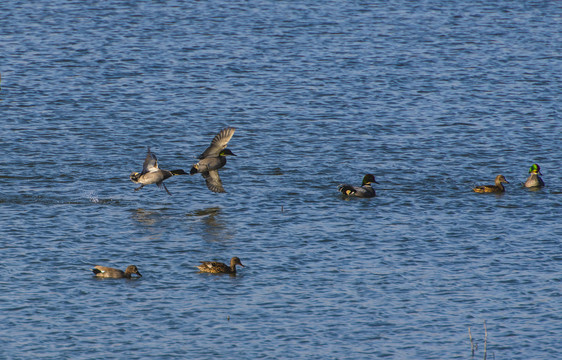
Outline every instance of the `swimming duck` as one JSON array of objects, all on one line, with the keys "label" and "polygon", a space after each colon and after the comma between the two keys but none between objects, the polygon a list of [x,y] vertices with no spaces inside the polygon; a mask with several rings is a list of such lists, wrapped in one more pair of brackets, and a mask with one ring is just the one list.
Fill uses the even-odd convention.
[{"label": "swimming duck", "polygon": [[375,197],[377,192],[372,188],[371,183],[376,183],[374,175],[370,174],[366,174],[363,179],[361,187],[357,187],[352,185],[346,184],[340,184],[338,187],[338,191],[345,195],[358,197],[365,198]]},{"label": "swimming duck", "polygon": [[202,261],[200,265],[196,267],[201,271],[199,272],[213,273],[217,273],[236,274],[236,265],[241,265],[239,266],[245,267],[241,262],[241,260],[237,257],[233,257],[230,262],[230,266],[227,265],[221,262],[209,261]]},{"label": "swimming duck", "polygon": [[540,187],[545,186],[545,184],[541,177],[540,178],[539,174],[542,175],[540,171],[540,167],[538,164],[534,164],[530,167],[529,172],[530,174],[525,183],[525,187]]},{"label": "swimming duck", "polygon": [[202,154],[198,156],[199,162],[193,165],[189,173],[193,175],[197,173],[201,173],[206,182],[208,189],[214,192],[221,193],[226,192],[223,187],[218,171],[220,168],[224,167],[227,161],[225,156],[237,156],[228,149],[225,148],[235,132],[235,128],[231,127],[227,127],[214,137],[210,145]]},{"label": "swimming duck", "polygon": [[170,196],[171,194],[166,187],[163,182],[166,179],[175,175],[182,175],[187,174],[184,170],[180,169],[168,171],[168,170],[159,169],[156,155],[150,152],[150,147],[148,147],[147,154],[146,158],[143,164],[143,169],[141,173],[133,172],[130,176],[131,181],[137,183],[141,183],[141,186],[133,190],[137,191],[146,185],[157,183],[156,184],[159,188],[163,187]]},{"label": "swimming duck", "polygon": [[505,178],[503,175],[497,175],[495,179],[495,185],[485,185],[477,186],[472,190],[479,193],[500,193],[505,191],[505,187],[501,184],[504,183],[509,184],[509,183]]},{"label": "swimming duck", "polygon": [[96,265],[92,270],[96,277],[109,278],[131,278],[133,274],[137,274],[140,278],[142,276],[135,265],[129,265],[125,271],[109,267],[102,266]]}]

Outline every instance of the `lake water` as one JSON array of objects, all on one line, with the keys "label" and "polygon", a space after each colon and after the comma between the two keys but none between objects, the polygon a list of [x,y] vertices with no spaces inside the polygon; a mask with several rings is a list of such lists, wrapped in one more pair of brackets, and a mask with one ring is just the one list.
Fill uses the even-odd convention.
[{"label": "lake water", "polygon": [[[0,5],[0,117],[1,121],[0,227],[0,359],[470,359],[469,327],[478,346],[474,358],[484,358],[484,321],[488,359],[553,359],[560,356],[562,329],[562,183],[560,173],[562,154],[562,4],[557,1],[269,1],[1,1]],[[228,147],[236,154],[220,172],[227,194],[210,193],[201,176],[178,176],[165,181],[172,196],[152,184],[136,192],[128,174],[140,170],[149,145],[164,169],[189,169],[217,132],[228,125],[238,128]],[[345,200],[336,190],[342,181],[359,185],[365,173],[376,174],[377,198]],[[96,264],[122,268],[135,263],[144,277],[137,280],[96,280],[90,270]],[[197,273],[200,260],[227,261],[237,255],[245,265],[235,277]],[[500,173],[510,181],[503,195],[475,194],[470,187],[491,182]],[[541,166],[546,187],[535,192],[521,187],[533,162]]]}]

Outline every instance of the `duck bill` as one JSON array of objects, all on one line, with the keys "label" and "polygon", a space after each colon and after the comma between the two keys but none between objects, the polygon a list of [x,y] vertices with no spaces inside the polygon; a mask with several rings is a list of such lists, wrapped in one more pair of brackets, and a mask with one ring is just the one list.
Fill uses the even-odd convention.
[{"label": "duck bill", "polygon": [[141,273],[139,272],[135,273],[140,277],[142,277]]}]

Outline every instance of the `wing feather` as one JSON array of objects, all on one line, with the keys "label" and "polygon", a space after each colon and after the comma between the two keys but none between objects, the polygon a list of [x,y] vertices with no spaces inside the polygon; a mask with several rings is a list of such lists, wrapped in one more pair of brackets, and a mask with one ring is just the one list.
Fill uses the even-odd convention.
[{"label": "wing feather", "polygon": [[207,157],[217,157],[223,149],[225,149],[228,143],[232,137],[235,131],[235,127],[227,127],[219,132],[213,139],[210,145],[198,158],[203,159]]},{"label": "wing feather", "polygon": [[147,150],[147,155],[143,164],[143,170],[141,174],[142,175],[147,174],[145,173],[151,172],[158,171],[158,167],[157,158],[155,154],[151,153],[150,148],[149,146]]},{"label": "wing feather", "polygon": [[214,170],[207,172],[203,172],[202,175],[205,179],[208,189],[212,191],[213,192],[222,193],[226,192],[223,187],[218,171]]}]

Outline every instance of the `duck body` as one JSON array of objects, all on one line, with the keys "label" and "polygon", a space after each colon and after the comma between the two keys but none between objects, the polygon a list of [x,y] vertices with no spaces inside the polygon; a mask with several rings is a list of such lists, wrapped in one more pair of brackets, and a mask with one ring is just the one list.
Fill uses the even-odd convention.
[{"label": "duck body", "polygon": [[347,184],[340,184],[338,187],[338,191],[340,191],[343,195],[364,198],[369,198],[377,196],[375,190],[372,186],[371,183],[376,183],[374,175],[368,174],[364,176],[362,184],[360,187]]},{"label": "duck body", "polygon": [[226,156],[237,156],[231,151],[225,148],[235,132],[235,128],[231,127],[227,127],[217,134],[213,139],[210,146],[198,157],[200,161],[192,166],[190,173],[192,175],[199,173],[201,173],[206,182],[208,189],[214,192],[221,193],[226,192],[223,187],[222,182],[219,175],[218,170],[225,166],[227,162]]},{"label": "duck body", "polygon": [[493,185],[483,185],[474,187],[473,190],[474,191],[478,193],[501,193],[505,192],[505,189],[502,183],[504,183],[509,184],[509,183],[505,178],[503,175],[497,175],[495,179],[495,184]]},{"label": "duck body", "polygon": [[211,171],[215,171],[225,166],[227,162],[226,156],[220,156],[214,157],[208,157],[201,160],[191,168],[190,173],[192,175],[198,173],[203,173]]},{"label": "duck body", "polygon": [[135,265],[129,265],[124,272],[119,269],[97,265],[92,269],[92,271],[96,277],[107,278],[131,278],[133,273],[141,277],[142,276]]},{"label": "duck body", "polygon": [[146,185],[155,184],[160,188],[164,188],[169,195],[171,194],[163,183],[163,181],[173,176],[187,174],[183,169],[170,170],[159,169],[156,155],[151,152],[149,147],[148,147],[146,159],[143,164],[143,169],[141,173],[133,172],[130,176],[130,180],[136,183],[140,183],[142,185],[134,190],[137,191]]},{"label": "duck body", "polygon": [[202,261],[200,265],[196,267],[201,271],[199,272],[213,273],[236,274],[236,265],[244,266],[238,257],[233,257],[230,262],[230,267],[226,264],[221,262],[211,261]]},{"label": "duck body", "polygon": [[534,164],[530,167],[529,172],[530,174],[525,183],[524,186],[528,188],[535,187],[541,187],[545,186],[545,184],[541,177],[538,175],[543,175],[540,171],[540,167],[538,164]]}]

